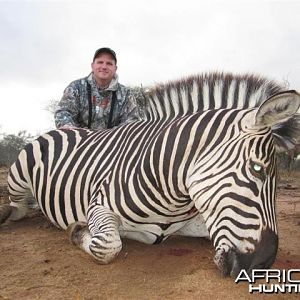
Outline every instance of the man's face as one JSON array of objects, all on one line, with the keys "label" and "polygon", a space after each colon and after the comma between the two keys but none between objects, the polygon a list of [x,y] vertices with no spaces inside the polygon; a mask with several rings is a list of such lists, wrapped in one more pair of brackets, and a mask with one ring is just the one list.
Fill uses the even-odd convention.
[{"label": "man's face", "polygon": [[96,81],[109,83],[115,75],[117,68],[115,61],[111,55],[107,53],[103,53],[98,56],[91,65]]}]

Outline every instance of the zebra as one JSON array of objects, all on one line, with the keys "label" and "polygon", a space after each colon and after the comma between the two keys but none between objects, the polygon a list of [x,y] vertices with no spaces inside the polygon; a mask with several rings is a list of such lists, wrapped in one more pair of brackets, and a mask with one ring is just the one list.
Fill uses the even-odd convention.
[{"label": "zebra", "polygon": [[269,268],[275,260],[278,246],[278,233],[275,208],[276,188],[276,152],[295,143],[300,131],[300,118],[297,112],[300,105],[300,96],[295,90],[287,91],[277,83],[255,75],[238,75],[222,73],[207,73],[193,76],[159,85],[152,89],[146,97],[147,101],[143,120],[122,125],[108,130],[94,131],[79,128],[54,130],[42,135],[26,146],[10,169],[8,179],[10,203],[0,207],[0,224],[8,220],[19,220],[27,214],[26,194],[31,193],[36,198],[43,214],[57,227],[67,230],[71,243],[80,248],[100,263],[107,264],[117,257],[122,248],[122,238],[128,238],[150,244],[162,243],[171,235],[203,237],[211,239],[215,250],[214,262],[224,276],[236,276],[244,268],[248,273],[254,268]]}]

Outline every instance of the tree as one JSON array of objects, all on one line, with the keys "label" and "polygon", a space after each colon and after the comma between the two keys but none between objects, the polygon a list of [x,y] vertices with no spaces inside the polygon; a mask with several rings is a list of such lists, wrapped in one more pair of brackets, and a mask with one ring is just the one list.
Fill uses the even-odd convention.
[{"label": "tree", "polygon": [[35,137],[25,131],[20,131],[17,135],[11,134],[1,134],[2,137],[0,141],[0,166],[9,166],[16,160],[19,153],[25,146],[27,143],[31,142],[34,138]]},{"label": "tree", "polygon": [[59,100],[52,99],[48,102],[50,103],[45,107],[45,110],[49,112],[54,115],[54,114],[58,107],[59,101]]}]

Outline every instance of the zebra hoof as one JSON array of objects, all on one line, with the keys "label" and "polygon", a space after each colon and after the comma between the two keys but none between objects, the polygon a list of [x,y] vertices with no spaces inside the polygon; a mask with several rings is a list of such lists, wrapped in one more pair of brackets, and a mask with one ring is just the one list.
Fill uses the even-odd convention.
[{"label": "zebra hoof", "polygon": [[84,232],[87,228],[87,224],[83,222],[76,222],[68,226],[67,231],[67,232],[69,236],[70,243],[76,246],[80,245],[82,242],[82,237]]},{"label": "zebra hoof", "polygon": [[11,214],[12,210],[12,208],[9,204],[5,204],[0,206],[0,224],[4,223],[8,218]]}]

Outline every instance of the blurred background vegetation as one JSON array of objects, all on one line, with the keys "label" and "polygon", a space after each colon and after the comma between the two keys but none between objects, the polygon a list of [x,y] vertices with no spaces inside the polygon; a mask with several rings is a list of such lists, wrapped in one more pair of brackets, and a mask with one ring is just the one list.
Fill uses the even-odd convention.
[{"label": "blurred background vegetation", "polygon": [[16,159],[20,151],[24,148],[27,143],[31,142],[34,138],[35,137],[25,131],[21,131],[17,134],[12,134],[0,133],[0,167],[9,167]]}]

